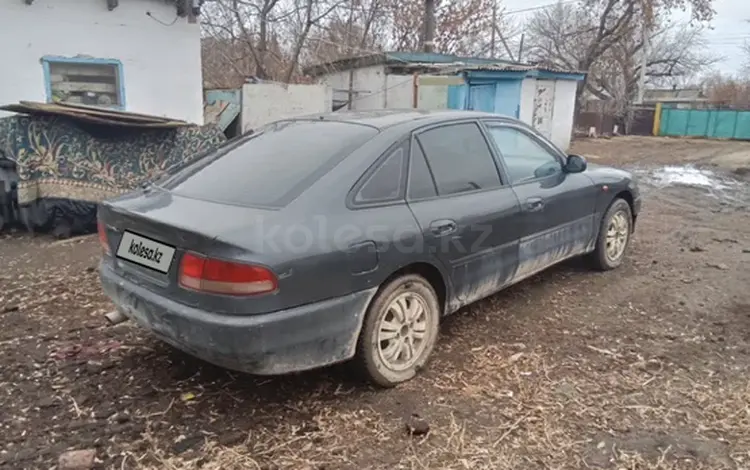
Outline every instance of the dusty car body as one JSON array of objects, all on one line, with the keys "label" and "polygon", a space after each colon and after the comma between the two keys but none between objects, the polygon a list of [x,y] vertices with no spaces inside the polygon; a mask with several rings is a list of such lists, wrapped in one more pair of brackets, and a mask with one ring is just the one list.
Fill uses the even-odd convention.
[{"label": "dusty car body", "polygon": [[274,123],[248,137],[230,143],[174,175],[141,190],[103,203],[99,210],[99,233],[104,253],[100,267],[102,286],[120,311],[174,346],[214,364],[255,374],[280,374],[329,365],[356,357],[373,382],[388,387],[412,378],[426,363],[437,339],[439,318],[568,258],[587,254],[600,269],[613,269],[621,263],[641,205],[638,187],[629,173],[612,168],[588,166],[581,156],[568,156],[532,129],[512,118],[473,112],[374,111],[313,116]]}]

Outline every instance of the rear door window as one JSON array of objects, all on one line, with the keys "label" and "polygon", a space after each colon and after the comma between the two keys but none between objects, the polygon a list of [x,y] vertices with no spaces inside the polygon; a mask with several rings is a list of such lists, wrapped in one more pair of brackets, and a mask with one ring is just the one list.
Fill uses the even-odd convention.
[{"label": "rear door window", "polygon": [[426,160],[437,187],[438,192],[441,196],[487,189],[498,187],[502,185],[494,158],[491,153],[490,148],[479,127],[476,123],[463,123],[437,127],[420,133],[417,138],[425,154]]},{"label": "rear door window", "polygon": [[433,197],[437,195],[437,190],[431,173],[427,165],[424,154],[419,143],[415,140],[411,147],[410,170],[409,175],[408,196],[410,200],[415,200]]},{"label": "rear door window", "polygon": [[230,204],[248,206],[283,206],[296,197],[350,153],[379,132],[370,126],[342,122],[301,120],[279,122],[268,126],[253,135],[221,148],[182,170],[162,183],[162,187],[182,196]]}]

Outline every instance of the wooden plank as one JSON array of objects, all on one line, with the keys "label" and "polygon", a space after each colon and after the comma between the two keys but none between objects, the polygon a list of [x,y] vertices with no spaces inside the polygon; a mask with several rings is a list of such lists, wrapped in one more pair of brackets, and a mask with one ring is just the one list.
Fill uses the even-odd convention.
[{"label": "wooden plank", "polygon": [[79,93],[85,92],[106,93],[117,95],[118,89],[116,85],[107,83],[96,83],[74,82],[64,82],[60,83],[53,83],[52,87],[53,91],[60,91],[72,93],[78,92]]},{"label": "wooden plank", "polygon": [[117,74],[117,68],[115,65],[105,64],[86,64],[58,63],[50,62],[49,67],[51,76],[58,76],[73,75],[99,77],[115,77]]},{"label": "wooden plank", "polygon": [[118,81],[116,77],[111,77],[101,76],[97,77],[89,76],[67,76],[55,75],[50,77],[50,83],[54,85],[62,83],[100,83],[113,85],[113,86],[118,84]]},{"label": "wooden plank", "polygon": [[8,111],[26,114],[48,114],[68,116],[87,121],[113,125],[141,127],[151,127],[155,128],[192,126],[194,125],[187,122],[164,117],[94,107],[87,105],[68,103],[45,103],[25,101],[18,102],[20,103],[0,106],[0,110]]},{"label": "wooden plank", "polygon": [[421,75],[419,78],[419,86],[438,86],[461,85],[465,84],[463,77],[457,76],[430,76]]}]

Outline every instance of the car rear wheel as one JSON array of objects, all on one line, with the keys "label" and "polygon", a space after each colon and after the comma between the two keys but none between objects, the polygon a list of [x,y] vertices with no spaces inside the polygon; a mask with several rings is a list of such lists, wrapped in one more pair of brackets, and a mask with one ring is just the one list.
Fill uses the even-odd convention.
[{"label": "car rear wheel", "polygon": [[399,277],[390,282],[376,295],[368,309],[358,346],[357,360],[369,380],[382,387],[392,387],[411,379],[425,366],[434,348],[438,334],[440,315],[438,298],[429,282],[419,275],[410,274]]},{"label": "car rear wheel", "polygon": [[592,260],[596,268],[602,270],[609,270],[617,268],[622,262],[629,244],[632,231],[632,213],[629,204],[624,200],[619,198],[614,200],[603,218],[599,233],[595,250],[592,254]]}]

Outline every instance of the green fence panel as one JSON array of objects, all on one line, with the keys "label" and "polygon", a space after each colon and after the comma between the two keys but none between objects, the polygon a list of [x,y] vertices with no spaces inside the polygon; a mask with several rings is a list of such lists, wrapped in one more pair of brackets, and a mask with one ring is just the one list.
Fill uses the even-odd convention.
[{"label": "green fence panel", "polygon": [[695,110],[691,109],[687,111],[687,121],[684,135],[689,136],[703,137],[707,136],[710,113],[705,110]]},{"label": "green fence panel", "polygon": [[664,110],[664,114],[661,125],[661,131],[662,135],[673,136],[685,136],[689,121],[690,110],[670,108]]},{"label": "green fence panel", "polygon": [[745,140],[750,140],[750,111],[723,110],[711,109],[680,109],[663,107],[661,116],[659,134],[665,136],[688,136]]},{"label": "green fence panel", "polygon": [[735,125],[737,121],[737,111],[727,110],[713,110],[712,114],[714,115],[714,123],[707,137],[724,138],[734,138],[734,133]]},{"label": "green fence panel", "polygon": [[737,121],[734,132],[734,138],[741,140],[750,140],[750,111],[742,111],[737,114]]}]

